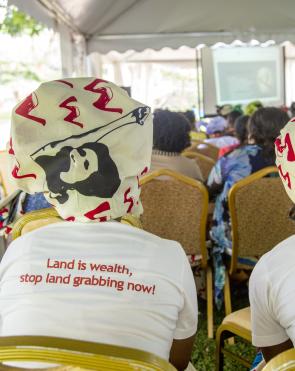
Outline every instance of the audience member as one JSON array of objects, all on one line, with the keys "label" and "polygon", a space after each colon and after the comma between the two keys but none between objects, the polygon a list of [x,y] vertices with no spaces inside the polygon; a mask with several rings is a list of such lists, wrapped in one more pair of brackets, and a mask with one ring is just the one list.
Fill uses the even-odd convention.
[{"label": "audience member", "polygon": [[234,134],[237,139],[238,139],[239,143],[240,144],[236,144],[221,148],[219,151],[219,157],[221,157],[239,147],[240,146],[245,145],[248,139],[248,132],[247,128],[248,124],[249,116],[245,115],[242,115],[237,118],[234,125]]},{"label": "audience member", "polygon": [[209,138],[204,140],[205,143],[208,143],[214,145],[219,148],[220,148],[236,144],[239,144],[239,141],[234,137],[230,135],[226,135],[225,133],[227,125],[227,121],[221,116],[217,116],[212,119],[211,120],[207,126],[207,133],[209,137]]},{"label": "audience member", "polygon": [[227,119],[227,121],[226,134],[234,136],[235,135],[234,126],[237,119],[239,117],[242,115],[241,112],[237,111],[232,111],[228,114]]},{"label": "audience member", "polygon": [[230,104],[225,104],[221,106],[216,106],[216,109],[217,115],[221,116],[226,119],[229,113],[233,110],[233,106]]},{"label": "audience member", "polygon": [[[149,168],[152,148],[152,123],[150,109],[129,97],[125,91],[106,81],[93,78],[71,78],[44,83],[14,109],[12,117],[12,160],[16,181],[19,188],[31,193],[42,192],[47,200],[65,221],[49,225],[33,231],[12,242],[5,254],[0,265],[0,336],[27,335],[40,335],[64,337],[119,345],[148,351],[171,361],[179,371],[185,369],[189,361],[197,326],[197,301],[195,285],[189,264],[183,249],[177,242],[165,240],[142,230],[119,223],[120,218],[127,213],[139,216],[142,210],[138,177]],[[97,85],[102,91],[111,93],[106,100],[97,99]],[[63,104],[73,96],[71,107]],[[26,114],[29,106],[31,114]]]},{"label": "audience member", "polygon": [[[294,263],[295,259],[295,234],[280,243],[269,252],[264,255],[257,263],[250,278],[249,291],[251,309],[252,335],[252,341],[255,346],[261,349],[266,362],[278,354],[286,350],[295,346],[295,310],[293,304],[295,300],[295,267]],[[294,122],[290,121],[281,131],[281,135],[277,139],[275,143],[276,147],[276,163],[279,169],[279,173],[287,193],[295,204],[294,180],[295,182],[294,159],[295,137]],[[294,219],[294,209],[289,215]]]},{"label": "audience member", "polygon": [[190,125],[183,115],[166,110],[156,110],[154,113],[154,117],[153,121],[154,125],[153,140],[153,148],[151,166],[151,171],[163,168],[170,169],[195,179],[203,181],[203,177],[200,168],[194,160],[181,156],[181,152],[185,149],[190,146]]},{"label": "audience member", "polygon": [[292,102],[290,106],[290,113],[292,118],[295,117],[295,102]]},{"label": "audience member", "polygon": [[193,110],[188,110],[182,113],[188,121],[190,125],[191,131],[196,131],[196,125],[195,127],[196,121],[196,119],[195,114]]},{"label": "audience member", "polygon": [[211,198],[215,197],[215,207],[213,217],[213,222],[210,234],[213,245],[213,257],[215,268],[215,299],[219,308],[221,306],[223,297],[224,274],[223,253],[231,254],[231,235],[229,215],[227,200],[228,193],[233,184],[247,176],[267,166],[274,165],[275,159],[274,147],[273,143],[279,132],[289,119],[288,115],[284,112],[277,108],[272,107],[262,108],[257,110],[250,119],[248,128],[249,132],[248,136],[249,144],[241,147],[220,158],[210,173],[207,184]]}]

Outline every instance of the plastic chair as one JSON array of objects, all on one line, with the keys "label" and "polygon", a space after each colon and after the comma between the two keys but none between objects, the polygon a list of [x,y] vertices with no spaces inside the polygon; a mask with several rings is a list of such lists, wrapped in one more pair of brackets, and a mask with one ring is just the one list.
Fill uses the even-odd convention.
[{"label": "plastic chair", "polygon": [[238,262],[238,257],[257,256],[258,258],[278,244],[281,241],[294,234],[294,222],[289,219],[289,210],[293,205],[286,194],[281,181],[279,177],[265,177],[274,174],[276,176],[278,171],[276,167],[267,167],[255,173],[236,183],[229,192],[228,199],[232,230],[232,254],[229,266],[226,271],[226,275],[224,291],[225,307],[226,316],[216,332],[217,351],[216,370],[223,370],[223,356],[226,355],[239,361],[247,367],[250,367],[250,363],[241,358],[224,349],[224,340],[235,335],[239,336],[251,342],[250,307],[232,313],[230,286],[230,280],[241,267]]},{"label": "plastic chair", "polygon": [[230,278],[234,276],[238,269],[242,268],[238,263],[238,257],[244,257],[255,256],[258,258],[278,244],[281,241],[294,234],[294,222],[289,219],[289,211],[293,205],[285,191],[282,182],[278,176],[270,176],[271,174],[276,175],[278,171],[276,167],[267,167],[243,179],[235,184],[229,192],[228,199],[232,231],[232,253],[228,270],[226,270],[226,276],[224,292],[226,316],[231,312]]},{"label": "plastic chair", "polygon": [[107,370],[120,371],[142,370],[149,371],[174,371],[176,370],[171,364],[159,357],[148,352],[130,348],[112,345],[84,341],[71,339],[42,336],[14,336],[10,337],[0,337],[0,362],[16,361],[23,362],[36,362],[53,363],[61,365],[67,365],[79,367],[86,369],[105,371]]},{"label": "plastic chair", "polygon": [[186,151],[182,153],[182,156],[192,159],[194,159],[200,168],[201,172],[203,176],[204,181],[206,181],[207,180],[212,168],[215,164],[215,161],[211,158],[200,153],[195,152],[191,151]]},{"label": "plastic chair", "polygon": [[216,371],[222,371],[224,366],[224,355],[234,359],[248,368],[251,368],[251,363],[245,359],[234,354],[228,350],[224,349],[225,340],[234,336],[238,336],[251,343],[251,326],[250,307],[248,307],[231,313],[225,317],[222,323],[218,328],[216,334]]},{"label": "plastic chair", "polygon": [[272,359],[270,360],[262,370],[263,371],[287,371],[295,370],[295,350],[294,348],[283,352]]},{"label": "plastic chair", "polygon": [[212,280],[212,273],[211,268],[208,263],[208,258],[206,244],[206,226],[208,207],[208,192],[205,186],[200,182],[170,170],[164,169],[160,169],[149,174],[143,177],[140,182],[142,188],[141,199],[143,204],[144,212],[141,218],[143,229],[164,238],[178,241],[184,249],[187,255],[200,255],[201,259],[201,265],[206,273],[207,299],[208,333],[208,337],[213,337],[213,303]]}]

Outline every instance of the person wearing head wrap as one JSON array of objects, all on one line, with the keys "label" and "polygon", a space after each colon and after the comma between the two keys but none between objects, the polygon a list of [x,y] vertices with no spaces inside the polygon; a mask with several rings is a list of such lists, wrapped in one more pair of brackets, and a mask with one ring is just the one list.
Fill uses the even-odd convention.
[{"label": "person wearing head wrap", "polygon": [[[276,355],[290,348],[294,348],[295,342],[295,284],[295,271],[294,267],[295,255],[295,235],[293,235],[281,242],[270,251],[261,257],[256,265],[251,275],[249,285],[249,293],[251,308],[252,336],[252,342],[254,346],[261,348],[265,361],[267,362]],[[276,162],[281,180],[290,199],[295,203],[295,135],[294,119],[291,119],[281,131],[275,142]],[[294,207],[290,213],[291,219],[294,219]]]},{"label": "person wearing head wrap", "polygon": [[[273,143],[283,126],[288,122],[289,118],[287,114],[279,109],[274,107],[268,107],[257,110],[250,119],[248,125],[248,143],[247,143],[220,158],[210,172],[207,183],[208,188],[211,199],[215,199],[215,204],[211,229],[210,234],[213,246],[213,260],[215,268],[215,301],[219,309],[223,302],[223,289],[225,277],[224,256],[231,255],[232,244],[231,237],[231,228],[228,204],[228,192],[235,183],[253,173],[265,167],[274,165],[275,161],[274,147]],[[241,258],[239,262],[245,265],[253,266],[257,260],[252,258],[248,259]]]},{"label": "person wearing head wrap", "polygon": [[[197,299],[192,273],[183,249],[177,242],[165,240],[136,228],[119,223],[120,218],[127,214],[138,216],[142,213],[139,178],[149,170],[152,147],[152,117],[150,108],[130,98],[124,90],[105,80],[94,78],[68,78],[41,84],[39,88],[16,106],[13,111],[9,152],[11,159],[11,174],[20,189],[30,194],[41,192],[64,221],[37,229],[13,241],[7,250],[0,265],[0,296],[1,336],[16,335],[43,335],[65,337],[125,346],[146,350],[170,361],[180,368],[185,368],[189,360],[197,324]],[[177,352],[184,344],[187,350],[181,353]]]},{"label": "person wearing head wrap", "polygon": [[220,116],[217,116],[210,120],[210,121],[208,125],[207,126],[207,133],[209,137],[209,139],[205,139],[204,142],[207,143],[214,145],[219,148],[221,148],[234,145],[238,145],[239,143],[238,139],[232,136],[225,133],[225,131],[227,127],[227,123],[226,119]]},{"label": "person wearing head wrap", "polygon": [[246,115],[247,115],[251,116],[254,112],[260,108],[264,107],[263,106],[263,104],[259,101],[253,101],[248,104],[247,105],[244,110],[245,114]]}]

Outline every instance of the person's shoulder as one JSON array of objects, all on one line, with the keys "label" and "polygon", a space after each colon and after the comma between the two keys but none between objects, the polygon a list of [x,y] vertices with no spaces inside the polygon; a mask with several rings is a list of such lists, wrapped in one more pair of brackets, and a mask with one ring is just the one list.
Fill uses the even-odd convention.
[{"label": "person's shoulder", "polygon": [[273,261],[277,261],[278,259],[295,257],[295,235],[292,235],[279,243],[271,250],[265,254],[264,254],[262,258],[265,262],[266,263],[272,263]]},{"label": "person's shoulder", "polygon": [[293,265],[295,258],[295,235],[293,235],[282,241],[272,249],[263,255],[259,260],[255,267],[251,276],[253,276],[252,281],[256,275],[259,280],[264,276],[275,276],[276,274],[280,274],[280,270],[287,270],[289,265]]}]

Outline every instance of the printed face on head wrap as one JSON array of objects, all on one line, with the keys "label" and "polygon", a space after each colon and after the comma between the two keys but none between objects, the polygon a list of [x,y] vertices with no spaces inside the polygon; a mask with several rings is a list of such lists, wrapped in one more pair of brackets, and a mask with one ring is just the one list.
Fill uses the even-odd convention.
[{"label": "printed face on head wrap", "polygon": [[278,168],[281,179],[284,185],[286,192],[291,199],[295,204],[295,122],[291,120],[281,131],[281,135],[277,138],[275,142],[276,160],[276,164]]},{"label": "printed face on head wrap", "polygon": [[[61,205],[68,200],[68,190],[76,190],[81,194],[87,196],[96,196],[102,198],[111,198],[117,190],[120,185],[120,180],[117,166],[110,156],[108,148],[105,144],[99,142],[99,140],[124,126],[134,124],[143,125],[149,113],[149,107],[139,107],[123,117],[108,124],[104,125],[78,136],[72,136],[60,141],[49,143],[38,150],[31,155],[34,161],[43,168],[46,174],[47,185],[50,192],[49,198],[56,198]],[[47,152],[48,147],[57,149],[55,156],[43,155],[42,152]],[[85,144],[75,147],[69,144],[75,143],[75,139],[80,142],[85,140]],[[91,139],[96,141],[86,142]]]},{"label": "printed face on head wrap", "polygon": [[[47,200],[53,204],[64,219],[85,221],[90,220],[103,221],[121,216],[129,212],[137,215],[143,211],[139,200],[140,189],[138,183],[138,176],[149,167],[152,145],[152,125],[149,107],[143,106],[129,97],[113,84],[99,79],[80,78],[55,81],[47,83],[29,96],[15,109],[9,153],[14,156],[14,167],[12,173],[20,188],[30,192],[44,192]],[[53,99],[54,116],[46,105],[51,91],[55,91],[58,85],[57,96]],[[34,136],[39,144],[34,146],[34,141],[28,140]],[[27,137],[22,139],[20,128]],[[24,148],[28,156],[23,156]]]}]

